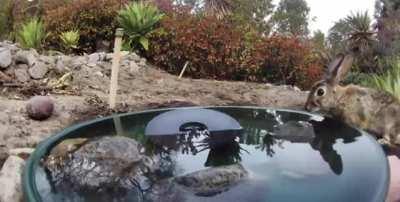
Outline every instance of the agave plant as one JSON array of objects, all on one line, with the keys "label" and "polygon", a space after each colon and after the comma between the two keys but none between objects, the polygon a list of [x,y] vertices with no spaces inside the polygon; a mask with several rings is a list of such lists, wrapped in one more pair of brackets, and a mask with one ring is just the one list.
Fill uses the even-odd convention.
[{"label": "agave plant", "polygon": [[47,35],[44,28],[43,22],[36,18],[35,18],[25,23],[27,24],[23,24],[21,29],[17,33],[17,40],[23,48],[34,48],[39,49],[41,46],[43,41],[46,37]]},{"label": "agave plant", "polygon": [[60,38],[62,42],[64,47],[67,51],[71,51],[73,49],[77,48],[77,47],[79,43],[80,35],[78,30],[73,30],[71,31],[63,32],[60,34]]},{"label": "agave plant", "polygon": [[128,40],[131,47],[135,47],[139,45],[148,51],[149,45],[148,34],[154,30],[156,24],[161,20],[163,16],[155,6],[146,3],[140,2],[133,2],[128,5],[118,13],[118,21],[121,26],[129,38]]}]

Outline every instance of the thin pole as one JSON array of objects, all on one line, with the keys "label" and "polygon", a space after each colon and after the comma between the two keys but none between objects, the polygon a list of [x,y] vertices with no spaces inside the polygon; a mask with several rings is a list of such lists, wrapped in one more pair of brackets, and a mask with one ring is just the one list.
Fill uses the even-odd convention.
[{"label": "thin pole", "polygon": [[115,36],[116,36],[114,46],[114,53],[112,63],[112,69],[110,87],[109,101],[109,105],[110,109],[114,109],[116,106],[116,99],[118,87],[118,80],[119,68],[121,56],[120,52],[121,50],[122,41],[123,33],[123,29],[119,28],[117,28]]},{"label": "thin pole", "polygon": [[187,61],[184,66],[179,76],[179,79],[181,79],[183,75],[186,70],[189,63],[188,61]]}]

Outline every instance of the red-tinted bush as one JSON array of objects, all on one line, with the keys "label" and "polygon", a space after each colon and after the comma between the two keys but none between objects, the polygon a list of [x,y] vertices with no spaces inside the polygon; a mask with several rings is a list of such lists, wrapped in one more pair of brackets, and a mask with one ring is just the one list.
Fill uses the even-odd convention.
[{"label": "red-tinted bush", "polygon": [[306,88],[319,78],[322,68],[317,59],[313,58],[311,48],[308,44],[295,37],[287,37],[275,35],[269,37],[265,37],[252,30],[245,30],[237,28],[229,19],[221,20],[208,17],[194,16],[187,13],[175,14],[163,18],[160,29],[151,36],[151,47],[147,55],[155,64],[171,73],[178,74],[186,62],[190,63],[185,75],[195,78],[206,78],[222,80],[243,80],[261,82],[268,82],[284,84],[295,85]]},{"label": "red-tinted bush", "polygon": [[61,44],[59,37],[60,33],[73,30],[79,30],[80,34],[80,40],[79,47],[86,52],[92,52],[96,50],[97,43],[102,40],[111,41],[118,24],[116,20],[117,12],[130,0],[75,0],[58,6],[50,5],[45,8],[49,8],[44,11],[44,17],[43,17],[49,36],[47,41],[49,46],[60,48]]},{"label": "red-tinted bush", "polygon": [[241,55],[244,49],[243,34],[240,30],[235,29],[229,22],[224,21],[220,21],[210,17],[205,18],[183,14],[172,17],[165,17],[161,24],[162,28],[151,37],[151,48],[148,55],[154,63],[164,68],[168,71],[174,73],[178,73],[187,61],[190,62],[189,67],[186,74],[192,77],[197,78],[228,79],[235,79],[236,73],[240,71],[242,62]]},{"label": "red-tinted bush", "polygon": [[247,56],[247,60],[250,65],[259,65],[256,74],[256,80],[281,84],[296,85],[303,87],[307,87],[309,86],[318,79],[322,71],[322,65],[319,63],[318,58],[312,56],[312,49],[307,43],[295,37],[282,36],[278,35],[272,35],[274,36],[267,37],[255,44],[250,55]]}]

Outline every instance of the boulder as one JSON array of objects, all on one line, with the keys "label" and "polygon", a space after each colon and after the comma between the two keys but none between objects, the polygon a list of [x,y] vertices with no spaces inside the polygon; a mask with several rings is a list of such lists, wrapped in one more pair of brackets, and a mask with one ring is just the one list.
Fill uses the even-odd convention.
[{"label": "boulder", "polygon": [[71,58],[67,56],[58,56],[56,60],[56,62],[55,69],[56,73],[60,74],[64,74],[70,71],[70,68],[69,70],[68,66],[71,62]]},{"label": "boulder", "polygon": [[17,52],[15,57],[15,61],[17,64],[20,63],[28,65],[30,67],[32,67],[37,61],[37,57],[38,55],[36,51],[34,50],[25,51],[27,50],[22,50]]},{"label": "boulder", "polygon": [[35,120],[44,120],[50,117],[53,113],[54,107],[54,103],[49,97],[45,96],[35,96],[29,100],[27,105],[26,108],[27,113],[29,117]]},{"label": "boulder", "polygon": [[0,48],[0,68],[5,68],[9,67],[12,63],[12,58],[11,51],[9,49],[5,48]]},{"label": "boulder", "polygon": [[80,56],[78,57],[74,57],[74,59],[72,60],[70,65],[71,69],[76,70],[80,70],[81,66],[86,65],[88,61],[88,58],[84,56]]},{"label": "boulder", "polygon": [[15,70],[14,73],[16,78],[19,82],[24,83],[30,81],[31,78],[29,73],[28,72],[28,66],[25,64],[19,64]]},{"label": "boulder", "polygon": [[77,189],[83,189],[94,190],[105,189],[113,187],[120,188],[133,188],[138,185],[130,183],[147,170],[147,166],[151,165],[145,156],[141,155],[139,151],[139,144],[134,140],[130,138],[118,136],[113,137],[104,137],[86,142],[79,139],[76,141],[69,141],[70,146],[66,145],[68,143],[61,143],[62,147],[55,147],[45,161],[46,168],[50,171],[53,181],[61,185],[70,184]]},{"label": "boulder", "polygon": [[5,202],[22,202],[23,200],[22,187],[21,183],[23,170],[25,162],[23,159],[16,156],[10,156],[6,161],[3,166],[2,170],[0,172],[0,201]]},{"label": "boulder", "polygon": [[54,65],[56,61],[56,57],[49,56],[45,56],[41,55],[39,58],[40,61],[48,65]]},{"label": "boulder", "polygon": [[88,66],[93,67],[94,65],[95,67],[97,63],[101,60],[101,56],[100,53],[92,53],[94,54],[90,54],[88,57]]},{"label": "boulder", "polygon": [[49,70],[49,66],[42,62],[37,62],[28,70],[29,74],[31,77],[31,78],[39,80],[39,79],[43,79]]}]

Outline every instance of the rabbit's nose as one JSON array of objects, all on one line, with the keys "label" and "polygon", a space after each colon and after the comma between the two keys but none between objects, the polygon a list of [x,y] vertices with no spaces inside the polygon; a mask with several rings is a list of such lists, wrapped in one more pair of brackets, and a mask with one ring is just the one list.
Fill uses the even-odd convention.
[{"label": "rabbit's nose", "polygon": [[319,107],[318,106],[315,101],[311,101],[307,102],[305,106],[305,110],[310,112],[317,111],[315,110]]},{"label": "rabbit's nose", "polygon": [[308,102],[304,107],[304,108],[306,111],[310,111],[309,108]]}]

